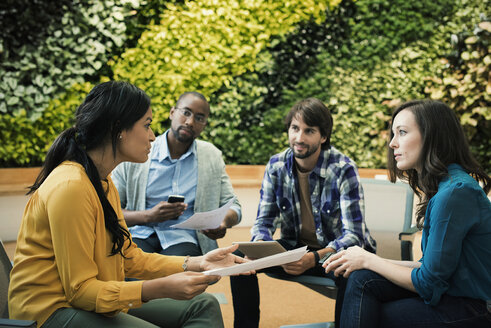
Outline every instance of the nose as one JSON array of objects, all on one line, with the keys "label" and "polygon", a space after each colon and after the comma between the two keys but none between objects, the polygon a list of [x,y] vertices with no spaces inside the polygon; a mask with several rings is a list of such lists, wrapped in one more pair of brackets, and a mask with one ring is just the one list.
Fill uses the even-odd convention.
[{"label": "nose", "polygon": [[302,131],[298,131],[295,135],[295,141],[299,143],[302,143],[304,138],[304,133]]},{"label": "nose", "polygon": [[149,131],[150,135],[149,136],[150,142],[153,142],[156,138],[154,133],[152,129],[150,127],[150,133]]},{"label": "nose", "polygon": [[389,144],[389,147],[393,149],[397,148],[398,146],[396,139],[396,136],[394,135]]},{"label": "nose", "polygon": [[185,117],[185,124],[188,125],[193,126],[195,122],[195,118],[194,114],[189,115],[191,116]]}]

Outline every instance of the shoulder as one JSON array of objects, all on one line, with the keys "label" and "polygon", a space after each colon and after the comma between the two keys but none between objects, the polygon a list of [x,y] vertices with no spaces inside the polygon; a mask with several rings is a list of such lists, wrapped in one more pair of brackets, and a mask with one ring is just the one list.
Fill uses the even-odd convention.
[{"label": "shoulder", "polygon": [[320,174],[324,176],[334,176],[345,179],[358,179],[358,169],[356,163],[352,159],[335,148],[336,147],[331,146],[330,148],[322,151],[321,155],[322,163],[320,166]]},{"label": "shoulder", "polygon": [[197,150],[198,154],[203,153],[216,155],[220,155],[220,157],[222,153],[216,146],[209,142],[201,140],[197,140],[196,138],[196,142]]},{"label": "shoulder", "polygon": [[46,200],[57,198],[70,199],[76,200],[85,198],[89,195],[87,194],[96,193],[83,167],[78,163],[66,161],[61,164],[52,171],[43,183],[39,189],[40,196]]},{"label": "shoulder", "polygon": [[[465,172],[462,168],[458,167],[457,169],[449,167],[448,175],[443,178],[439,184],[437,193],[430,199],[428,207],[430,209],[430,213],[437,212],[452,213],[450,212],[460,213],[465,216],[468,217],[472,216],[470,211],[479,211],[483,204],[489,203],[487,197],[477,181]],[[465,208],[466,214],[464,215],[462,211]]]},{"label": "shoulder", "polygon": [[285,150],[270,157],[266,168],[269,172],[278,171],[285,169],[289,169],[288,168],[290,162],[292,163],[293,158],[293,154],[290,148],[285,149]]}]

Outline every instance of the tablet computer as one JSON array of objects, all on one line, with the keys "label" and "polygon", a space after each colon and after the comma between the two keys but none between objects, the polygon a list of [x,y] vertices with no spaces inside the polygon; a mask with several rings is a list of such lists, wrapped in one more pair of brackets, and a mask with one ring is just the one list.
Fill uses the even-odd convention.
[{"label": "tablet computer", "polygon": [[256,259],[284,252],[286,252],[286,250],[281,244],[276,241],[258,241],[254,242],[233,242],[232,244],[239,244],[238,250],[247,256],[252,259]]}]

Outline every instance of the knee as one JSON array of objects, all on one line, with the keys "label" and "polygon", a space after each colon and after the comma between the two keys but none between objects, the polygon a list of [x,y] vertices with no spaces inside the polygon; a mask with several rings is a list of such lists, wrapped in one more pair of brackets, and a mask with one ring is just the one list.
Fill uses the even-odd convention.
[{"label": "knee", "polygon": [[216,297],[211,294],[205,293],[203,293],[193,298],[193,304],[194,302],[196,307],[197,306],[202,309],[206,309],[206,311],[214,311],[221,312],[220,307],[220,305]]},{"label": "knee", "polygon": [[348,278],[346,285],[346,289],[361,288],[363,288],[366,284],[368,282],[375,278],[375,273],[369,270],[363,269],[352,272]]}]

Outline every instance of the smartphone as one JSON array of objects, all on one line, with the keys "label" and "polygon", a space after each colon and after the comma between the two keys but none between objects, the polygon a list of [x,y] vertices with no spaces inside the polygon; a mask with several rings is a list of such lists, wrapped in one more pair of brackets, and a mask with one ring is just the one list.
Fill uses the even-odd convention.
[{"label": "smartphone", "polygon": [[178,195],[169,195],[168,198],[168,203],[184,202],[185,198],[184,196]]}]

